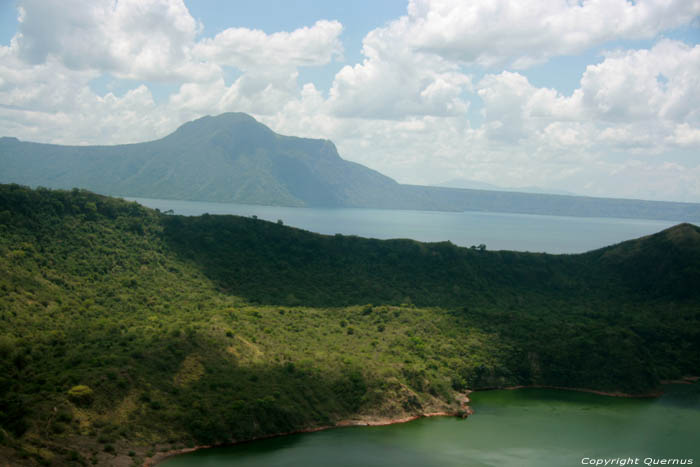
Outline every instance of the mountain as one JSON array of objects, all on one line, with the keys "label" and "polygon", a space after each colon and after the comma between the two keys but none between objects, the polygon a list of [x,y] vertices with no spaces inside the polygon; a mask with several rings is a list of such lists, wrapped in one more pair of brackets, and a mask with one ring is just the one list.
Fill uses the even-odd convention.
[{"label": "mountain", "polygon": [[0,460],[9,465],[139,465],[157,452],[177,450],[188,446],[235,442],[332,425],[345,421],[387,420],[440,411],[458,413],[464,390],[523,385],[552,385],[645,395],[658,394],[660,381],[700,372],[700,297],[697,286],[700,263],[700,228],[685,223],[653,235],[576,256],[460,248],[452,244],[322,235],[252,218],[206,215],[195,217],[168,215],[122,200],[80,190],[58,191],[0,184]]},{"label": "mountain", "polygon": [[576,196],[574,193],[560,190],[542,188],[534,186],[512,187],[505,187],[485,182],[460,178],[454,178],[438,184],[436,186],[444,187],[494,191],[502,191],[526,193],[554,194]]},{"label": "mountain", "polygon": [[142,143],[112,146],[66,146],[20,142],[12,138],[0,139],[0,165],[2,169],[2,180],[37,186],[64,188],[80,187],[106,194],[125,196],[295,206],[339,206],[370,203],[372,199],[396,186],[395,181],[361,165],[341,159],[331,141],[278,135],[246,114],[229,113],[214,117],[205,117],[184,124],[173,133],[159,140]]},{"label": "mountain", "polygon": [[66,146],[25,142],[9,137],[0,138],[0,182],[57,188],[79,187],[105,194],[120,196],[291,206],[348,207],[456,211],[486,211],[550,215],[660,219],[691,222],[700,221],[700,204],[586,197],[578,196],[405,185],[359,164],[342,159],[331,141],[279,135],[246,114],[228,113],[214,117],[208,116],[184,124],[173,133],[157,141],[113,146]]}]

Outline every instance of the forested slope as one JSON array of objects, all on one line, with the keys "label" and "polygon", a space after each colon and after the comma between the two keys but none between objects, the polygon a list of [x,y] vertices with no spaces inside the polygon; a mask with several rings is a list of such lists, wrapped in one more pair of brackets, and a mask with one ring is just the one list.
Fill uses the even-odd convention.
[{"label": "forested slope", "polygon": [[686,223],[652,236],[579,255],[553,255],[465,249],[446,243],[427,244],[408,240],[381,241],[344,236],[324,236],[255,219],[230,216],[170,217],[132,203],[83,191],[32,190],[14,185],[1,185],[0,198],[0,458],[20,463],[139,462],[156,449],[235,440],[329,424],[352,417],[390,417],[456,408],[455,391],[520,384],[571,386],[641,394],[658,391],[660,381],[700,370],[700,309],[697,283],[700,260],[700,230]]}]

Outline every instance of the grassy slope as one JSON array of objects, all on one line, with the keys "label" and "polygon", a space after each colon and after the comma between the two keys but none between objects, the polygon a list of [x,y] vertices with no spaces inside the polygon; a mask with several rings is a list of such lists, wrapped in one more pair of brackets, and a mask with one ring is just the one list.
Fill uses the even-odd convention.
[{"label": "grassy slope", "polygon": [[[355,415],[395,416],[454,405],[453,390],[515,384],[549,384],[635,392],[654,390],[661,379],[699,371],[700,314],[696,287],[700,262],[697,227],[684,225],[651,237],[580,255],[553,255],[474,251],[450,245],[323,236],[262,221],[231,216],[169,217],[133,204],[80,191],[34,191],[14,186],[0,186],[0,456],[19,462],[109,462],[126,458],[131,449],[136,463],[156,444],[174,446],[239,439],[332,423]],[[75,385],[89,385],[93,396],[82,399],[67,394]]]}]

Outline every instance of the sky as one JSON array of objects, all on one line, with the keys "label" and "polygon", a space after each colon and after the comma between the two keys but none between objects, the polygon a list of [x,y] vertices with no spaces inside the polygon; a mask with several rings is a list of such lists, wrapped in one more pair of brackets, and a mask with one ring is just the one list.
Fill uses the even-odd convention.
[{"label": "sky", "polygon": [[0,0],[0,136],[14,136],[23,140],[59,144],[116,144],[148,141],[165,136],[190,119],[232,111],[249,113],[278,133],[333,140],[342,158],[366,165],[406,184],[436,184],[458,178],[507,187],[535,187],[592,196],[700,202],[700,0],[423,0],[341,1],[85,0]]}]

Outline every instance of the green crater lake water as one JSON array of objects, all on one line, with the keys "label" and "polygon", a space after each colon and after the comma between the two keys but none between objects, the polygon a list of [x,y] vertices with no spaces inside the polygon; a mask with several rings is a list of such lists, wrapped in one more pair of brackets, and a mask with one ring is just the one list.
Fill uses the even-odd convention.
[{"label": "green crater lake water", "polygon": [[700,465],[700,384],[688,385],[668,385],[664,396],[657,399],[623,399],[576,392],[536,389],[526,389],[511,391],[489,391],[472,394],[472,405],[477,413],[465,420],[445,417],[427,418],[408,423],[379,427],[351,427],[276,438],[227,447],[202,450],[168,459],[159,465],[163,467],[208,466],[280,467],[285,466],[421,466],[581,466],[583,459],[637,458],[640,465],[670,465],[659,463],[663,459],[693,460],[693,465]]}]

